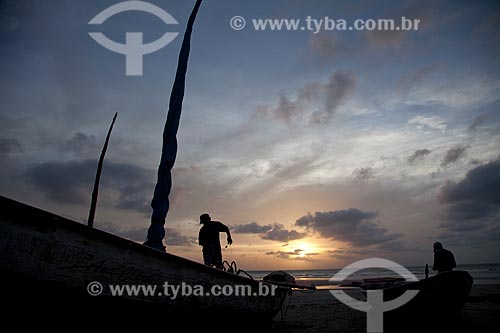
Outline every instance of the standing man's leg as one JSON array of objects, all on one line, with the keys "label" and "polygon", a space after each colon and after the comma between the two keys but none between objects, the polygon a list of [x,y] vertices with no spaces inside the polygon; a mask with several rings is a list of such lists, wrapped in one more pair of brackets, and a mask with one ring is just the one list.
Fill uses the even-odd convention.
[{"label": "standing man's leg", "polygon": [[222,258],[221,248],[216,248],[214,252],[214,261],[215,267],[222,270],[223,269],[223,265]]},{"label": "standing man's leg", "polygon": [[214,251],[212,246],[211,246],[208,245],[203,247],[203,254],[204,264],[211,267],[215,265],[214,256]]}]

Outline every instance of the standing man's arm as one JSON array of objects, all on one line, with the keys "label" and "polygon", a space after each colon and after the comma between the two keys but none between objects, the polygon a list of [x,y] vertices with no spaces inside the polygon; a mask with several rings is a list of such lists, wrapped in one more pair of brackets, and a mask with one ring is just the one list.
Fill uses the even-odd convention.
[{"label": "standing man's arm", "polygon": [[223,223],[223,233],[224,231],[227,235],[227,242],[230,246],[233,242],[230,232],[229,228],[225,225]]}]

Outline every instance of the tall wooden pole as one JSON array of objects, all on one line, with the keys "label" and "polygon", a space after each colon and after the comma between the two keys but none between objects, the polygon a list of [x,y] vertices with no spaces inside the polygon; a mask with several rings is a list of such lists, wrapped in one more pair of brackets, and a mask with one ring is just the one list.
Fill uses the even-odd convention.
[{"label": "tall wooden pole", "polygon": [[91,204],[88,219],[88,226],[92,228],[93,227],[95,214],[97,203],[99,185],[102,168],[104,159],[107,149],[110,137],[115,121],[117,117],[117,111],[113,118],[112,122],[108,131],[104,145],[98,162],[94,186],[92,194]]},{"label": "tall wooden pole", "polygon": [[163,244],[163,239],[165,235],[164,224],[169,208],[169,196],[172,185],[171,171],[175,162],[177,151],[177,136],[182,108],[185,86],[185,78],[187,70],[188,60],[190,49],[190,42],[193,25],[199,8],[201,4],[202,0],[197,1],[190,15],[187,25],[179,55],[176,74],[171,93],[168,112],[163,134],[162,152],[157,175],[157,180],[151,205],[153,210],[147,236],[147,241],[143,244],[145,245],[165,252],[165,247]]}]

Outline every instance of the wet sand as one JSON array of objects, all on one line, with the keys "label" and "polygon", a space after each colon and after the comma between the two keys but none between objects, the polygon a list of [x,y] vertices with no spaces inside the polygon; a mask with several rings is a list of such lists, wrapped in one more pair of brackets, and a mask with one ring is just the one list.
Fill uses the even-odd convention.
[{"label": "wet sand", "polygon": [[[329,290],[317,290],[312,293],[305,293],[294,291],[282,323],[280,313],[274,318],[273,327],[276,332],[366,332],[366,313],[354,310],[343,304],[330,294]],[[461,311],[457,326],[459,332],[490,332],[497,331],[500,327],[500,285],[474,285],[467,301]],[[351,296],[362,299],[361,291],[348,291]],[[429,331],[432,331],[432,323],[429,323]]]}]

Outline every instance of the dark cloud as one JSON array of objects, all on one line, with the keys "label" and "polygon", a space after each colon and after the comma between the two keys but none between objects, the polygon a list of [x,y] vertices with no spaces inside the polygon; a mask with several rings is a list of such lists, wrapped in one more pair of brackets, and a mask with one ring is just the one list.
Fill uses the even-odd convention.
[{"label": "dark cloud", "polygon": [[[448,181],[445,185],[440,188],[438,195],[438,201],[443,206],[442,222],[440,226],[447,238],[453,238],[453,235],[460,234],[471,242],[474,239],[493,239],[500,238],[500,230],[498,226],[500,219],[500,158],[476,167],[468,171],[465,177],[461,180],[457,182]],[[463,233],[467,233],[466,238]]]},{"label": "dark cloud", "polygon": [[399,79],[397,90],[402,94],[407,94],[413,88],[417,86],[422,84],[425,79],[426,78],[437,70],[440,66],[437,64],[431,64],[418,69],[412,73],[401,76],[400,81]]},{"label": "dark cloud", "polygon": [[282,95],[279,99],[276,107],[271,111],[274,117],[278,119],[281,119],[287,123],[289,123],[297,116],[301,114],[303,107],[300,100],[291,100],[286,96]]},{"label": "dark cloud", "polygon": [[468,131],[471,132],[475,131],[477,128],[483,124],[487,117],[485,114],[481,114],[481,115],[476,116],[468,128]]},{"label": "dark cloud", "polygon": [[362,257],[367,255],[368,251],[350,248],[337,248],[333,250],[328,250],[328,252],[329,256],[338,259],[352,259]]},{"label": "dark cloud", "polygon": [[347,71],[337,70],[330,77],[328,83],[315,82],[309,83],[303,86],[298,92],[294,98],[282,95],[274,106],[258,106],[256,116],[269,116],[283,121],[290,125],[293,120],[302,117],[314,124],[323,124],[328,123],[339,108],[354,91],[356,84],[356,76],[352,73]]},{"label": "dark cloud", "polygon": [[98,151],[98,146],[94,135],[87,135],[81,132],[77,132],[68,140],[66,142],[62,148],[63,151],[69,152],[73,153],[77,155],[82,155],[88,153],[94,153]]},{"label": "dark cloud", "polygon": [[[22,176],[26,181],[41,191],[49,198],[61,203],[82,204],[88,203],[94,183],[97,161],[93,160],[84,160],[80,161],[58,162],[47,162],[31,166]],[[105,161],[103,167],[101,179],[101,188],[117,191],[119,196],[115,207],[145,212],[149,210],[149,204],[154,188],[154,174],[151,170],[147,170],[130,164]]]},{"label": "dark cloud", "polygon": [[262,226],[256,223],[257,222],[253,222],[248,224],[243,224],[237,225],[232,227],[232,231],[235,233],[250,234],[261,234],[265,233],[270,230],[273,229],[273,225],[266,225]]},{"label": "dark cloud", "polygon": [[263,234],[261,238],[267,240],[271,240],[275,241],[286,242],[298,239],[305,238],[307,235],[307,233],[302,233],[295,230],[288,230],[281,224],[274,224],[272,229]]},{"label": "dark cloud", "polygon": [[[122,229],[106,222],[102,227],[102,229],[109,232],[128,239],[139,242],[143,242],[146,238],[148,227],[140,228]],[[189,237],[184,235],[177,230],[170,228],[165,228],[165,244],[168,246],[193,246],[197,244],[197,240],[196,237]]]},{"label": "dark cloud", "polygon": [[189,237],[184,235],[180,232],[171,228],[166,228],[166,234],[165,241],[167,245],[174,246],[193,246],[197,245],[197,238],[195,237]]},{"label": "dark cloud", "polygon": [[383,47],[387,46],[401,43],[406,32],[401,30],[374,30],[368,31],[365,35],[370,45],[378,47]]},{"label": "dark cloud", "polygon": [[300,249],[296,249],[293,251],[269,251],[264,254],[268,255],[272,255],[278,258],[282,259],[293,260],[314,261],[313,257],[319,255],[319,253],[307,253],[303,251],[305,250]]},{"label": "dark cloud", "polygon": [[317,168],[319,164],[318,161],[322,157],[323,149],[315,147],[310,149],[309,154],[307,154],[289,159],[285,161],[274,162],[268,172],[278,181],[286,180],[287,181],[298,178]]},{"label": "dark cloud", "polygon": [[447,245],[459,246],[467,248],[482,248],[481,252],[483,253],[487,250],[490,251],[494,249],[498,249],[498,245],[500,245],[500,218],[497,218],[495,221],[482,228],[469,230],[466,229],[462,230],[458,229],[455,231],[451,231],[446,229],[434,239],[440,241],[446,246]]},{"label": "dark cloud", "polygon": [[469,164],[475,166],[482,164],[482,161],[477,159],[473,159],[469,161]]},{"label": "dark cloud", "polygon": [[[493,161],[476,167],[468,171],[464,179],[456,183],[449,181],[440,189],[438,196],[440,204],[448,204],[467,203],[474,206],[481,207],[480,212],[488,213],[490,211],[484,209],[485,205],[491,205],[500,207],[500,158]],[[481,217],[485,214],[479,214]]]},{"label": "dark cloud", "polygon": [[456,146],[458,147],[451,148],[447,151],[441,163],[441,167],[446,167],[457,162],[458,161],[466,155],[466,150],[470,147],[466,146]]},{"label": "dark cloud", "polygon": [[147,180],[143,180],[137,179],[131,181],[131,184],[127,184],[122,186],[118,186],[118,188],[120,195],[115,206],[117,208],[132,210],[134,210],[138,212],[147,214],[151,212],[150,201],[151,200],[155,184]]},{"label": "dark cloud", "polygon": [[397,241],[391,241],[380,245],[378,249],[388,252],[417,252],[428,253],[428,249],[423,249],[417,246],[412,247],[406,246],[405,243],[395,240]]},{"label": "dark cloud", "polygon": [[369,44],[377,48],[379,48],[399,46],[409,39],[408,35],[414,33],[428,30],[432,27],[435,14],[435,7],[431,1],[420,1],[405,7],[391,7],[396,9],[383,15],[383,18],[388,18],[393,19],[396,25],[400,25],[401,19],[403,16],[412,21],[416,19],[420,20],[418,31],[412,30],[406,31],[402,29],[398,30],[386,30],[382,29],[366,30],[365,37]]},{"label": "dark cloud", "polygon": [[368,246],[376,244],[381,244],[393,241],[403,235],[400,234],[390,233],[375,220],[377,213],[369,211],[364,211],[354,208],[350,209],[324,212],[317,212],[313,215],[310,214],[302,217],[296,221],[295,225],[306,228],[317,233],[323,237],[350,243],[356,246]]},{"label": "dark cloud", "polygon": [[3,157],[8,155],[12,153],[16,153],[23,152],[22,146],[21,145],[17,139],[9,138],[0,138],[0,157]]},{"label": "dark cloud", "polygon": [[284,225],[280,224],[268,225],[260,225],[255,222],[247,224],[243,224],[232,227],[232,231],[235,233],[250,234],[259,234],[262,239],[282,242],[286,242],[298,239],[304,238],[308,235],[305,233],[299,232],[295,230],[289,230],[285,229]]},{"label": "dark cloud", "polygon": [[337,42],[332,35],[328,35],[324,33],[311,34],[309,42],[309,46],[312,51],[317,54],[324,56],[331,56],[335,54],[339,49]]},{"label": "dark cloud", "polygon": [[47,195],[48,198],[63,203],[82,204],[88,202],[92,188],[93,179],[95,172],[97,162],[93,160],[87,160],[85,161],[55,162],[47,162],[35,165],[30,167],[23,176],[26,181]]},{"label": "dark cloud", "polygon": [[353,177],[360,180],[367,180],[375,177],[375,172],[373,168],[369,167],[365,167],[363,168],[359,168],[353,171],[352,174]]},{"label": "dark cloud", "polygon": [[431,150],[427,149],[419,149],[414,151],[414,153],[408,157],[408,163],[411,164],[416,164],[421,161],[428,155],[431,153]]},{"label": "dark cloud", "polygon": [[356,85],[356,78],[354,74],[346,71],[336,71],[330,78],[324,89],[326,93],[326,106],[324,110],[313,113],[312,118],[312,123],[321,124],[329,122],[339,107],[353,92]]}]

